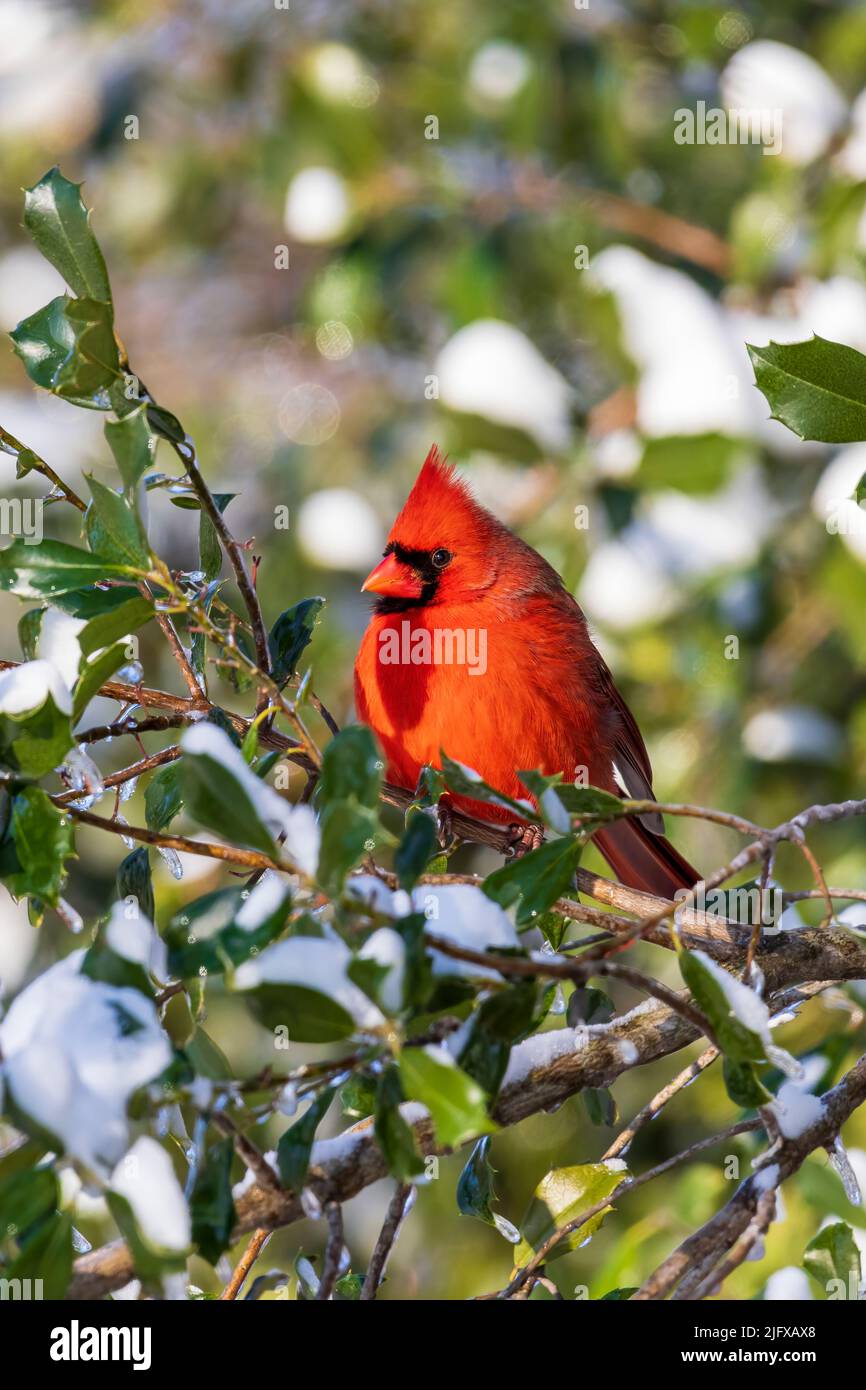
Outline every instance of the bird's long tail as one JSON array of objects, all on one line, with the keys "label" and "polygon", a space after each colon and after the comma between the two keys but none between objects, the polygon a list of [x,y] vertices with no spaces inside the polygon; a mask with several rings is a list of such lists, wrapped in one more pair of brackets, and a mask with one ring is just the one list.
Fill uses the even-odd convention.
[{"label": "bird's long tail", "polygon": [[592,838],[620,881],[626,885],[668,899],[673,899],[677,890],[694,886],[701,876],[664,836],[653,833],[634,818],[629,817],[615,822]]}]

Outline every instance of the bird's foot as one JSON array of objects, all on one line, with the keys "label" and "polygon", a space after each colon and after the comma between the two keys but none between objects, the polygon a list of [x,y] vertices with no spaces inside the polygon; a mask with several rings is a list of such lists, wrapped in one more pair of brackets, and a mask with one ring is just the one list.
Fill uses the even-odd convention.
[{"label": "bird's foot", "polygon": [[540,847],[544,839],[544,832],[543,827],[535,824],[515,824],[508,826],[508,849],[507,858],[512,859],[518,859]]},{"label": "bird's foot", "polygon": [[437,805],[438,841],[442,851],[447,851],[452,848],[457,837],[454,828],[453,808],[447,800],[441,799]]}]

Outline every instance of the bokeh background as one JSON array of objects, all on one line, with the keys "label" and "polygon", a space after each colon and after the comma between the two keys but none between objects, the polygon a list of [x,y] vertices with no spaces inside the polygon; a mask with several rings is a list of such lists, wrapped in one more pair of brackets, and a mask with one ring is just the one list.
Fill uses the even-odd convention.
[{"label": "bokeh background", "polygon": [[[61,289],[21,229],[21,192],[55,162],[84,188],[111,271],[122,334],[135,370],[195,436],[211,487],[240,493],[227,516],[262,558],[259,585],[267,617],[313,593],[329,599],[311,653],[317,690],[341,722],[351,717],[351,664],[368,609],[358,587],[432,441],[462,466],[480,497],[553,563],[584,606],[595,634],[648,739],[659,797],[716,805],[771,825],[809,803],[862,795],[866,750],[866,524],[849,496],[866,467],[866,444],[836,450],[801,442],[773,421],[753,384],[744,342],[797,341],[815,332],[866,351],[866,11],[855,4],[724,4],[546,0],[434,5],[418,0],[297,0],[286,10],[267,0],[69,4],[0,0],[0,328],[7,330]],[[551,1267],[565,1293],[634,1284],[731,1191],[730,1167],[717,1152],[632,1197],[585,1249]],[[457,1157],[423,1190],[392,1265],[385,1297],[461,1298],[502,1284],[509,1248],[495,1232],[456,1214]],[[866,1228],[824,1159],[813,1159],[785,1190],[787,1219],[773,1227],[764,1262],[747,1264],[726,1284],[726,1296],[808,1296],[799,1258],[819,1223],[835,1212]],[[0,353],[0,422],[75,483],[83,470],[110,473],[100,416],[34,394],[11,350]],[[599,1157],[613,1132],[592,1126],[580,1098],[493,1140],[501,1212],[518,1222],[531,1189],[549,1167]],[[675,143],[675,111],[698,103],[783,110],[783,151]],[[641,1136],[633,1161],[640,1170],[737,1117],[712,1070]],[[812,1078],[835,1076],[863,1040],[855,994],[812,1003],[782,1041],[811,1060]],[[35,934],[7,897],[0,908],[0,965],[7,991],[72,944],[55,921]],[[69,897],[91,923],[111,899],[119,846],[83,832]],[[272,1060],[271,1039],[214,990],[208,1027],[242,1075]],[[830,883],[866,888],[864,829],[851,822],[813,836]],[[196,517],[152,493],[151,538],[173,566],[195,567]],[[706,871],[727,858],[738,842],[724,830],[677,822],[676,843]],[[361,1268],[389,1194],[381,1187],[347,1207],[347,1234]],[[687,1059],[685,1055],[623,1077],[614,1092],[627,1118]],[[180,880],[158,874],[161,913],[221,881],[201,859]],[[289,1268],[299,1249],[318,1250],[322,1234],[311,1224],[276,1235],[261,1266]],[[147,682],[180,688],[157,634],[142,646]],[[788,888],[812,886],[806,864],[791,850],[776,867]],[[4,657],[17,657],[17,602],[3,595]],[[46,513],[48,533],[77,539],[61,506]],[[96,1207],[79,1222],[96,1239],[105,1233]],[[648,947],[644,963],[674,979],[670,965]],[[866,1146],[866,1120],[853,1120],[849,1142]],[[732,1147],[745,1174],[754,1145]],[[244,698],[216,685],[224,702],[243,709]],[[289,507],[289,530],[276,529],[277,507]],[[473,850],[466,865],[492,864]]]}]

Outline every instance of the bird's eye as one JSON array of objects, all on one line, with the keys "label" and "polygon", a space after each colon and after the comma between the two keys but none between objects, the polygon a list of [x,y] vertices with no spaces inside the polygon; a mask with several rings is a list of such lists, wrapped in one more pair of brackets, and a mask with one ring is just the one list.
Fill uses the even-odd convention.
[{"label": "bird's eye", "polygon": [[452,560],[452,555],[450,551],[444,548],[439,548],[433,552],[431,558],[433,566],[438,569],[442,569]]}]

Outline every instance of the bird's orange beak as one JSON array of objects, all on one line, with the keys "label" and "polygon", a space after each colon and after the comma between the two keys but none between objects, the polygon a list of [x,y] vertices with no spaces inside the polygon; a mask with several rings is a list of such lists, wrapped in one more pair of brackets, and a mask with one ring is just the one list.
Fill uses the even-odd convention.
[{"label": "bird's orange beak", "polygon": [[362,592],[369,592],[395,598],[419,598],[422,591],[422,583],[413,569],[401,561],[391,552],[372,570],[362,585]]}]

